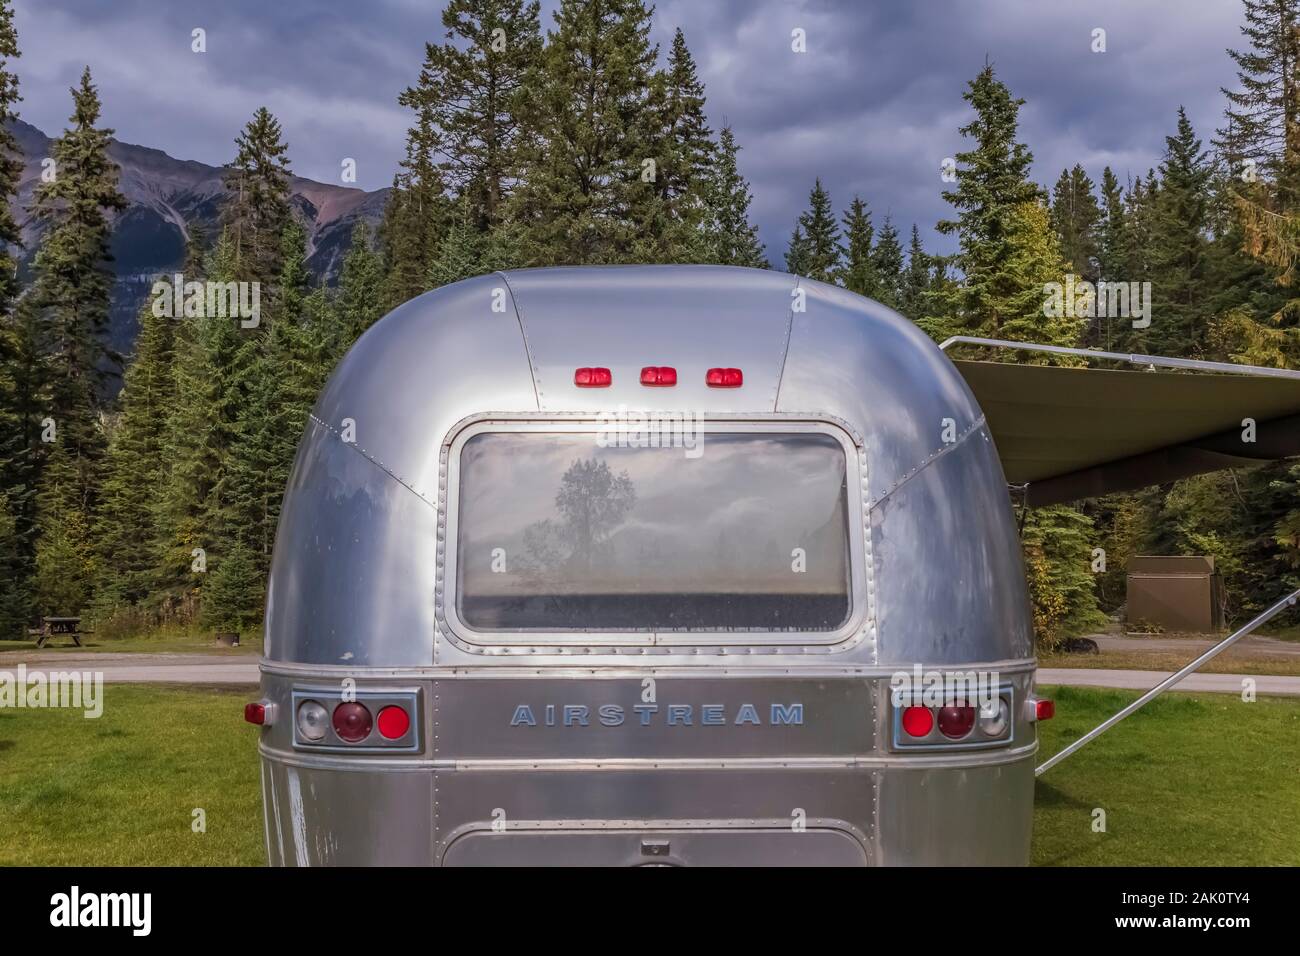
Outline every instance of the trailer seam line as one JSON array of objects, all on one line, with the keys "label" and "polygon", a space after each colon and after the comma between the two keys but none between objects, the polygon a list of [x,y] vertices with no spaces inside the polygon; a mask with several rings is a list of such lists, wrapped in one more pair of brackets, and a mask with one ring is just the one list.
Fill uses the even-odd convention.
[{"label": "trailer seam line", "polygon": [[906,474],[872,503],[870,507],[874,508],[899,489],[914,477],[933,463],[963,445],[969,437],[986,424],[986,417],[982,414],[961,433],[955,441],[938,450],[922,461],[911,471]]},{"label": "trailer seam line", "polygon": [[499,270],[494,274],[501,276],[511,297],[511,302],[515,312],[527,358],[530,366],[530,374],[533,383],[535,399],[539,412],[544,409],[542,398],[543,391],[539,378],[536,359],[526,329],[526,324],[522,308],[505,271]]},{"label": "trailer seam line", "polygon": [[[784,376],[784,371],[787,363],[790,344],[792,339],[794,311],[792,303],[788,308],[784,340],[781,352],[773,398],[773,413],[777,412],[779,405],[779,396]],[[791,290],[791,297],[799,290],[802,279],[796,275],[794,285]]]},{"label": "trailer seam line", "polygon": [[351,448],[369,462],[408,490],[429,506],[436,509],[436,503],[432,501],[426,496],[383,464],[376,458],[354,442],[345,441],[339,432],[330,425],[317,417],[313,413],[309,413],[309,419],[322,427],[334,437],[343,445]]}]

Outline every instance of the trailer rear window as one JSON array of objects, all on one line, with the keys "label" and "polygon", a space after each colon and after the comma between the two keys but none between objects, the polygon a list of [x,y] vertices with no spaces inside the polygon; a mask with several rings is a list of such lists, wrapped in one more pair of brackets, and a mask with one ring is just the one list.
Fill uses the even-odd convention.
[{"label": "trailer rear window", "polygon": [[682,448],[601,447],[594,434],[505,432],[476,434],[465,442],[460,459],[456,571],[460,620],[480,631],[832,631],[843,625],[850,613],[850,569],[845,452],[839,441],[824,433],[706,433],[699,448],[689,454]]}]

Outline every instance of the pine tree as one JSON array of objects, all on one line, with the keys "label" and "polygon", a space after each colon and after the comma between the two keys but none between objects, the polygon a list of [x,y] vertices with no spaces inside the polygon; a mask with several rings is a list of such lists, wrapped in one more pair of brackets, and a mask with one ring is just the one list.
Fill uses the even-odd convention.
[{"label": "pine tree", "polygon": [[739,172],[737,157],[740,148],[730,127],[725,125],[720,134],[715,163],[707,178],[704,192],[706,209],[703,222],[700,261],[707,263],[764,268],[769,267],[756,227],[751,221],[749,213],[752,198],[749,184]]},{"label": "pine tree", "polygon": [[295,450],[324,376],[320,368],[323,353],[329,351],[326,342],[313,346],[313,337],[321,331],[311,327],[306,306],[312,278],[306,264],[306,235],[302,225],[292,221],[286,225],[281,240],[281,273],[277,278],[278,298],[267,318],[265,335],[242,337],[237,364],[240,401],[226,469],[223,500],[226,516],[215,527],[218,550],[228,551],[236,541],[246,547],[258,572],[268,572],[277,521]]},{"label": "pine tree", "polygon": [[1113,171],[1108,165],[1103,171],[1101,193],[1102,197],[1101,216],[1097,247],[1097,256],[1100,279],[1112,281],[1122,281],[1125,269],[1126,222],[1122,188]]},{"label": "pine tree", "polygon": [[1211,290],[1206,285],[1206,269],[1210,166],[1183,108],[1178,108],[1177,134],[1166,137],[1167,150],[1160,167],[1161,184],[1154,212],[1151,258],[1153,297],[1151,327],[1140,337],[1149,353],[1193,357],[1203,354],[1209,325],[1208,305]]},{"label": "pine tree", "polygon": [[429,273],[447,224],[450,208],[445,182],[437,161],[439,134],[432,110],[417,107],[415,124],[408,130],[405,155],[387,201],[379,231],[379,241],[384,264],[383,311],[388,311],[428,290]]},{"label": "pine tree", "polygon": [[[163,458],[170,465],[154,510],[154,597],[184,612],[205,581],[202,554],[195,554],[196,548],[207,552],[229,524],[226,502],[230,453],[244,401],[240,393],[241,330],[236,319],[205,317],[177,322],[174,327],[173,366],[175,377],[175,399],[167,417],[162,443]],[[211,282],[236,282],[237,266],[233,240],[225,230],[205,259],[202,275]],[[187,266],[187,277],[197,274],[192,266]]]},{"label": "pine tree", "polygon": [[23,638],[28,618],[30,575],[24,543],[20,535],[16,511],[5,494],[0,493],[0,640],[18,640]]},{"label": "pine tree", "polygon": [[1128,281],[1147,281],[1151,279],[1153,267],[1152,246],[1156,229],[1155,222],[1155,212],[1159,196],[1160,185],[1153,170],[1148,170],[1146,179],[1138,178],[1129,186],[1125,199],[1126,217],[1124,258],[1125,262],[1124,273]]},{"label": "pine tree", "polygon": [[221,517],[210,525],[216,566],[203,591],[200,618],[205,626],[239,631],[252,626],[257,618],[284,496],[294,457],[311,409],[341,347],[333,309],[322,290],[311,290],[312,277],[306,265],[306,232],[299,222],[289,221],[281,238],[281,272],[276,281],[278,293],[262,336],[241,338],[236,355],[236,388],[241,397],[221,481],[215,486]]},{"label": "pine tree", "polygon": [[1242,34],[1249,42],[1249,50],[1229,52],[1238,66],[1239,91],[1223,90],[1228,99],[1226,128],[1218,131],[1216,142],[1227,174],[1221,180],[1221,190],[1236,209],[1234,229],[1244,251],[1271,275],[1275,288],[1241,290],[1251,298],[1216,319],[1214,350],[1231,355],[1252,354],[1257,362],[1285,365],[1300,361],[1300,298],[1293,293],[1300,254],[1300,114],[1300,81],[1296,78],[1300,56],[1300,4],[1293,0],[1247,0]]},{"label": "pine tree", "polygon": [[95,546],[98,553],[97,604],[104,609],[140,603],[149,593],[153,584],[154,556],[142,543],[152,535],[155,505],[170,467],[163,455],[164,422],[176,398],[173,362],[173,333],[176,319],[156,314],[151,302],[146,304],[140,319],[141,329],[135,344],[135,355],[124,376],[124,386],[118,397],[120,410],[109,441],[99,506],[94,520]]},{"label": "pine tree", "polygon": [[903,278],[902,292],[898,308],[906,316],[915,322],[923,313],[927,298],[931,290],[931,278],[933,266],[932,258],[925,253],[917,226],[913,223],[908,254],[908,266]]},{"label": "pine tree", "polygon": [[1224,192],[1236,208],[1237,226],[1244,252],[1272,271],[1277,288],[1269,295],[1256,295],[1251,309],[1237,309],[1220,332],[1230,350],[1264,351],[1275,356],[1300,356],[1300,298],[1293,293],[1300,254],[1300,3],[1295,0],[1244,0],[1246,24],[1240,29],[1249,46],[1241,51],[1228,50],[1237,66],[1239,90],[1225,90],[1227,127],[1218,131],[1215,142],[1225,167]]},{"label": "pine tree", "polygon": [[513,197],[511,215],[521,226],[521,259],[532,265],[673,261],[679,254],[661,235],[666,209],[657,185],[663,76],[656,71],[657,47],[649,44],[650,14],[641,0],[562,0],[540,61],[527,80],[521,114],[531,131],[525,176]]},{"label": "pine tree", "polygon": [[96,567],[91,530],[92,501],[87,500],[85,464],[68,445],[56,443],[45,461],[37,500],[39,537],[37,542],[35,600],[42,613],[55,616],[78,616],[89,604]]},{"label": "pine tree", "polygon": [[796,224],[787,246],[787,250],[785,254],[786,268],[789,273],[799,276],[807,275],[810,265],[810,248],[807,239],[804,235],[800,226]]},{"label": "pine tree", "polygon": [[33,617],[32,589],[34,581],[37,526],[36,494],[42,457],[41,424],[47,413],[47,365],[40,351],[40,332],[38,315],[24,304],[8,315],[0,315],[0,494],[4,494],[6,511],[14,522],[13,552],[0,555],[0,630],[11,633]]},{"label": "pine tree", "polygon": [[[1130,207],[1126,202],[1124,190],[1112,169],[1108,165],[1103,171],[1098,221],[1095,230],[1095,242],[1096,280],[1102,282],[1120,282],[1139,281],[1140,277],[1131,272],[1133,259],[1130,247]],[[1131,319],[1127,317],[1111,318],[1099,302],[1098,313],[1085,330],[1082,344],[1107,350],[1117,347],[1115,336],[1131,330]]]},{"label": "pine tree", "polygon": [[18,293],[17,265],[10,247],[21,246],[21,232],[9,204],[16,197],[23,169],[21,152],[11,128],[18,115],[15,108],[21,97],[18,91],[18,78],[12,67],[12,61],[20,56],[10,0],[0,0],[0,201],[0,249],[0,315],[9,315]]},{"label": "pine tree", "polygon": [[236,139],[237,155],[227,169],[225,180],[227,196],[223,212],[228,232],[232,239],[237,273],[241,281],[258,281],[268,286],[280,269],[280,236],[291,215],[289,185],[290,167],[279,121],[264,107],[260,107]]},{"label": "pine tree", "polygon": [[1053,190],[1051,205],[1051,222],[1056,231],[1063,256],[1073,273],[1085,280],[1095,282],[1099,278],[1100,270],[1098,264],[1099,250],[1098,227],[1102,215],[1094,194],[1094,185],[1081,165],[1076,164],[1071,170],[1063,170]]},{"label": "pine tree", "polygon": [[1065,638],[1105,626],[1106,618],[1098,608],[1095,582],[1091,569],[1092,550],[1095,539],[1093,521],[1079,510],[1065,506],[1030,509],[1026,514],[1022,536],[1035,631],[1041,645],[1052,649]]},{"label": "pine tree", "polygon": [[796,231],[786,258],[788,271],[822,282],[833,282],[841,269],[842,250],[839,241],[840,236],[834,215],[830,197],[818,177],[810,194],[808,210],[800,214]]},{"label": "pine tree", "polygon": [[[472,209],[472,225],[482,234],[499,224],[504,205],[519,174],[522,131],[516,110],[526,74],[542,53],[537,0],[451,0],[441,15],[447,41],[440,45],[426,44],[426,56],[417,84],[404,91],[398,102],[416,111],[417,121],[412,130],[413,155],[409,156],[407,170],[413,178],[405,186],[418,189],[446,186],[457,196],[467,197]],[[438,176],[436,184],[420,161],[431,157]]]},{"label": "pine tree", "polygon": [[0,0],[0,640],[20,636],[30,613],[30,589],[34,558],[34,492],[36,476],[35,436],[33,427],[38,420],[37,392],[40,366],[32,324],[22,325],[12,309],[19,290],[17,263],[10,249],[21,245],[21,233],[12,211],[23,169],[20,152],[10,127],[17,117],[18,79],[11,62],[20,55],[10,0]]},{"label": "pine tree", "polygon": [[227,550],[214,554],[210,582],[207,587],[200,615],[200,623],[211,631],[240,633],[255,627],[259,619],[265,583],[251,550],[237,537],[230,544]]},{"label": "pine tree", "polygon": [[666,227],[674,233],[668,240],[681,251],[678,261],[698,261],[701,243],[700,230],[705,217],[711,167],[716,158],[712,135],[705,114],[705,91],[680,27],[675,32],[663,77],[664,86],[659,150],[660,159],[657,181],[668,220]]},{"label": "pine tree", "polygon": [[1291,215],[1300,207],[1300,4],[1295,0],[1244,0],[1245,22],[1240,31],[1248,43],[1248,49],[1227,51],[1237,66],[1239,90],[1222,90],[1227,100],[1226,127],[1218,131],[1215,142],[1234,176],[1246,172],[1246,163],[1254,163],[1259,173],[1275,185],[1275,201],[1267,204],[1273,211]]},{"label": "pine tree", "polygon": [[[268,418],[285,423],[290,417],[279,400],[288,369],[269,368],[262,357],[282,333],[268,330],[268,318],[300,305],[300,291],[295,285],[301,261],[286,262],[284,235],[295,230],[301,235],[289,202],[287,148],[278,122],[265,108],[259,109],[236,140],[237,154],[226,175],[225,230],[204,264],[208,279],[217,283],[252,281],[261,286],[259,322],[247,325],[239,319],[210,314],[178,324],[174,345],[176,394],[163,442],[164,455],[173,462],[156,504],[155,580],[161,595],[185,606],[203,591],[207,551],[223,551],[238,539],[259,555],[269,549],[266,510],[273,502],[256,496],[279,477],[267,453],[260,471],[252,466],[251,444],[260,452],[274,442],[263,433]],[[279,442],[296,442],[300,432],[289,431]]]},{"label": "pine tree", "polygon": [[114,357],[105,345],[112,281],[109,214],[127,207],[117,188],[118,170],[106,154],[112,131],[96,127],[102,107],[87,67],[73,92],[72,126],[51,146],[56,176],[35,189],[35,213],[49,227],[35,261],[33,290],[24,307],[32,310],[49,373],[48,406],[55,439],[42,469],[37,492],[37,599],[46,612],[77,613],[90,596],[95,564],[89,526],[97,498],[104,439],[99,423],[103,384]]},{"label": "pine tree", "polygon": [[429,283],[432,289],[478,275],[491,270],[487,262],[490,237],[476,229],[472,204],[463,196],[455,210],[447,231],[441,242],[430,272]]},{"label": "pine tree", "polygon": [[958,219],[940,221],[936,228],[943,234],[957,234],[961,248],[954,261],[965,277],[945,306],[948,326],[967,333],[999,337],[1003,324],[1010,318],[999,310],[1022,290],[1004,266],[1011,256],[1012,219],[1025,204],[1039,200],[1039,189],[1027,178],[1033,156],[1025,145],[1016,141],[1019,109],[1025,101],[1014,98],[989,65],[969,85],[963,97],[976,111],[975,119],[959,131],[974,142],[974,149],[958,152],[957,188],[943,193],[943,198],[958,209]]},{"label": "pine tree", "polygon": [[880,298],[881,289],[872,254],[874,234],[874,229],[866,203],[856,194],[842,220],[845,243],[845,253],[840,275],[841,282],[848,290],[870,298]]},{"label": "pine tree", "polygon": [[898,234],[890,217],[886,216],[872,253],[872,260],[878,283],[879,301],[892,308],[897,308],[902,294],[904,261],[902,249],[898,239]]},{"label": "pine tree", "polygon": [[1070,267],[1061,254],[1059,242],[1047,209],[1042,202],[1026,202],[1015,208],[1006,219],[1008,258],[1002,266],[1001,287],[1007,290],[1006,296],[991,301],[1002,317],[1000,333],[1006,339],[1072,347],[1078,343],[1086,325],[1087,318],[1073,316],[1063,307],[1058,315],[1045,306],[1045,289],[1051,283],[1062,283]]},{"label": "pine tree", "polygon": [[371,232],[364,220],[358,220],[353,228],[350,247],[341,267],[335,306],[340,330],[339,357],[380,317],[382,308],[383,264],[381,256],[371,247]]}]

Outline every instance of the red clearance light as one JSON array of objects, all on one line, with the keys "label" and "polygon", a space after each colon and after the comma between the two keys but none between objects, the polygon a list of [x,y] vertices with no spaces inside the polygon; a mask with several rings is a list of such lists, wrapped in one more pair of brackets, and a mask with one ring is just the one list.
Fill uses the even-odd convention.
[{"label": "red clearance light", "polygon": [[908,735],[915,738],[923,738],[929,735],[933,727],[934,721],[931,711],[927,707],[915,706],[905,708],[901,717],[903,728]]},{"label": "red clearance light", "polygon": [[574,382],[575,386],[583,388],[606,387],[612,385],[612,374],[608,368],[600,367],[583,367],[575,369]]},{"label": "red clearance light", "polygon": [[974,725],[976,714],[976,708],[972,706],[949,705],[940,709],[938,717],[939,729],[944,736],[955,740],[966,737],[971,731]]},{"label": "red clearance light", "polygon": [[264,725],[266,718],[266,707],[264,703],[260,702],[250,702],[245,705],[244,712],[244,718],[247,723],[258,725]]},{"label": "red clearance light", "polygon": [[1045,720],[1053,718],[1055,712],[1054,701],[1046,699],[1037,699],[1035,702],[1035,714],[1036,720]]},{"label": "red clearance light", "polygon": [[372,716],[365,706],[356,702],[343,702],[334,709],[332,720],[334,729],[339,738],[351,743],[362,741],[370,734],[373,724]]},{"label": "red clearance light", "polygon": [[677,376],[676,369],[672,367],[645,367],[641,369],[640,382],[643,386],[663,387],[677,385]]},{"label": "red clearance light", "polygon": [[709,387],[722,388],[732,388],[741,387],[743,383],[743,373],[741,369],[735,368],[710,368],[706,374],[706,383]]},{"label": "red clearance light", "polygon": [[406,735],[410,726],[410,718],[402,706],[390,705],[381,709],[377,716],[377,726],[380,733],[385,739],[396,740]]}]

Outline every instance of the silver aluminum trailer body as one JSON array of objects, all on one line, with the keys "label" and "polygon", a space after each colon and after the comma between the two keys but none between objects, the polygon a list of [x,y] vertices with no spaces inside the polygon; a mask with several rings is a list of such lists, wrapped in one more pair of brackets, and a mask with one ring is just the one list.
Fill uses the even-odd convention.
[{"label": "silver aluminum trailer body", "polygon": [[[984,417],[964,379],[931,340],[898,313],[841,289],[775,272],[704,265],[526,270],[471,279],[421,296],[383,318],[359,340],[327,383],[302,440],[280,519],[267,602],[262,694],[268,708],[260,743],[268,854],[271,864],[1025,864],[1029,857],[1035,757],[1032,621],[1017,533],[1004,475]],[[500,439],[506,461],[536,436],[589,440],[603,414],[622,409],[703,415],[704,452],[783,435],[843,452],[847,612],[826,627],[780,628],[494,627],[459,599],[465,563],[492,560],[487,554],[462,554],[460,524],[480,493],[464,476],[467,450]],[[1011,727],[997,744],[901,748],[889,681],[919,666],[927,672],[996,672],[1011,703]],[[412,727],[395,740],[305,740],[295,725],[295,709],[310,698],[330,709],[354,696],[373,713],[395,703],[412,713]],[[523,468],[512,486],[520,499],[550,501],[557,492]],[[742,370],[741,388],[708,388],[705,373],[716,366]],[[646,365],[676,369],[675,387],[645,387],[638,377]],[[576,368],[610,368],[608,388],[576,387]],[[757,482],[768,465],[756,458],[747,472]],[[639,502],[656,491],[643,475]]]}]

